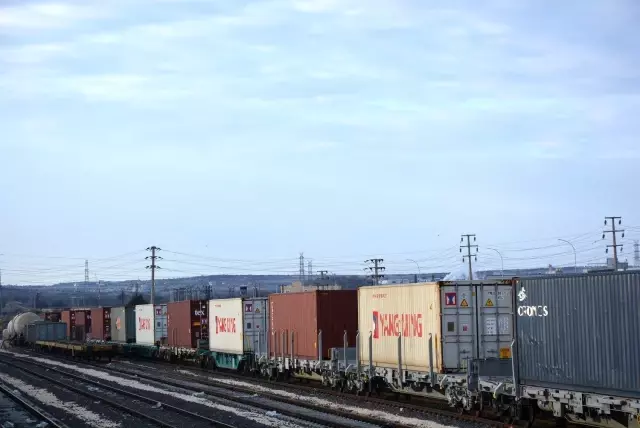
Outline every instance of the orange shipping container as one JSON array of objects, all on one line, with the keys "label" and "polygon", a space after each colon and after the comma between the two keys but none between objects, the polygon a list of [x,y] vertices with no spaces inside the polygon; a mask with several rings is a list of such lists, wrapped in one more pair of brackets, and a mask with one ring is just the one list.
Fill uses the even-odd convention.
[{"label": "orange shipping container", "polygon": [[[510,358],[510,345],[513,335],[512,323],[513,303],[511,296],[512,280],[492,281],[449,281],[394,286],[362,287],[358,290],[358,315],[361,331],[360,360],[365,364],[369,363],[368,337],[371,330],[373,363],[377,367],[397,368],[400,360],[403,370],[430,371],[429,350],[430,342],[433,350],[433,370],[440,373],[465,371],[470,358]],[[400,339],[401,357],[398,353]]]},{"label": "orange shipping container", "polygon": [[318,332],[322,329],[322,347],[321,354],[325,360],[329,357],[329,349],[333,347],[343,348],[344,331],[347,331],[349,347],[355,347],[355,339],[358,327],[357,304],[357,290],[329,290],[294,293],[273,294],[269,295],[269,306],[270,328],[268,342],[270,356],[291,355],[291,335],[293,335],[293,357],[304,359],[318,359]]}]

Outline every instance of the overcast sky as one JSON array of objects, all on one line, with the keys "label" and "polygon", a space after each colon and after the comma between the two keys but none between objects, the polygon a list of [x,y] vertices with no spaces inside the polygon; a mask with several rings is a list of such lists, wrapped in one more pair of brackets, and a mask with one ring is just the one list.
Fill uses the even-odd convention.
[{"label": "overcast sky", "polygon": [[480,247],[479,268],[500,268],[500,257],[486,247],[502,250],[507,267],[573,263],[573,251],[557,237],[576,239],[578,263],[604,262],[604,243],[600,239],[604,216],[623,215],[626,257],[632,258],[633,237],[640,237],[639,189],[640,131],[640,4],[635,0],[498,1],[356,0],[170,1],[135,0],[44,2],[5,0],[0,8],[0,254],[3,282],[34,282],[83,279],[84,258],[89,258],[97,276],[121,279],[146,275],[143,248],[152,245],[188,255],[165,253],[165,276],[236,271],[295,272],[299,251],[314,259],[315,270],[359,271],[366,256],[384,256],[391,272],[417,270],[407,257],[418,261],[422,270],[450,270],[461,265],[458,248],[461,233],[476,233]]}]

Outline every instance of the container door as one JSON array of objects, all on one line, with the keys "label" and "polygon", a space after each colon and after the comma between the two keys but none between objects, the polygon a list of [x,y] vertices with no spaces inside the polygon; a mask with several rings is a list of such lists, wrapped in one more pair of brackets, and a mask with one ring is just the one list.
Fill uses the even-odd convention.
[{"label": "container door", "polygon": [[441,320],[443,363],[443,372],[454,372],[466,370],[469,359],[473,358],[473,338],[474,326],[472,322],[472,318],[475,296],[469,283],[448,283],[440,287],[440,293],[442,313]]},{"label": "container door", "polygon": [[511,343],[513,335],[513,331],[512,318],[513,314],[512,287],[511,283],[506,284],[501,282],[477,285],[478,305],[479,309],[478,314],[478,327],[479,325],[478,344],[479,358],[511,358]]},{"label": "container door", "polygon": [[267,319],[267,298],[255,298],[253,299],[247,299],[243,301],[244,343],[244,348],[245,352],[253,352],[259,355],[266,354],[267,350],[267,334],[268,330]]}]

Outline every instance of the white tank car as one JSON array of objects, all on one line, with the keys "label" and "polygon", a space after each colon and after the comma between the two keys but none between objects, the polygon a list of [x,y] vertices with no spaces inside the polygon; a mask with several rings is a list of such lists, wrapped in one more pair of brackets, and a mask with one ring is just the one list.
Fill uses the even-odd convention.
[{"label": "white tank car", "polygon": [[2,335],[2,339],[4,340],[8,340],[9,338],[9,333],[8,329],[4,329]]},{"label": "white tank car", "polygon": [[28,312],[16,316],[13,321],[14,335],[19,336],[22,334],[26,334],[26,326],[40,320],[40,317],[36,314],[32,312]]},{"label": "white tank car", "polygon": [[7,330],[9,337],[13,336],[14,332],[13,326],[14,322],[14,319],[13,319],[8,323]]}]

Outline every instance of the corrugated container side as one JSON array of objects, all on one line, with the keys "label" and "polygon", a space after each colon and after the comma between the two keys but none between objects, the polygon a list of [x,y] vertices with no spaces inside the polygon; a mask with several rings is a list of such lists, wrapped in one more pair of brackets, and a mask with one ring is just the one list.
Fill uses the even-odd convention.
[{"label": "corrugated container side", "polygon": [[167,305],[167,316],[168,342],[169,346],[191,348],[196,348],[199,339],[206,339],[208,336],[208,325],[207,321],[208,313],[208,302],[204,300],[197,300],[195,301],[188,301],[172,302]]},{"label": "corrugated container side", "polygon": [[[369,353],[368,342],[369,332],[372,332],[373,364],[379,367],[398,368],[398,334],[402,333],[403,339],[401,344],[403,368],[407,370],[421,370],[425,371],[429,369],[429,334],[432,334],[434,347],[440,340],[440,296],[438,283],[411,284],[413,285],[362,287],[358,288],[358,317],[361,330],[360,359],[364,364],[369,364]],[[442,371],[442,354],[434,348],[434,371]]]},{"label": "corrugated container side", "polygon": [[510,346],[513,339],[513,302],[511,298],[513,279],[490,281],[477,280],[471,281],[444,281],[438,282],[440,289],[440,306],[442,314],[442,323],[439,343],[442,354],[442,372],[455,372],[466,371],[470,360],[474,358],[511,358]]},{"label": "corrugated container side", "polygon": [[108,340],[111,336],[111,325],[110,320],[111,308],[96,308],[91,310],[91,325],[92,323],[90,338],[98,340]]},{"label": "corrugated container side", "polygon": [[84,342],[86,339],[86,326],[84,325],[76,325],[72,327],[71,332],[71,340],[77,342]]},{"label": "corrugated container side", "polygon": [[209,321],[209,348],[211,351],[238,354],[244,353],[243,328],[243,305],[242,298],[233,298],[229,299],[218,299],[210,300],[208,307],[209,312],[208,317]]},{"label": "corrugated container side", "polygon": [[[61,314],[61,320],[66,324],[67,328],[66,334],[67,338],[70,338],[71,334],[71,329],[72,325],[76,325],[72,322],[71,313],[73,313],[69,310],[63,310]],[[74,319],[75,321],[75,316]]]},{"label": "corrugated container side", "polygon": [[166,345],[168,336],[167,317],[167,304],[155,305],[155,341]]},{"label": "corrugated container side", "polygon": [[148,304],[143,305],[138,305],[135,307],[136,327],[136,343],[153,345],[155,342],[155,337],[154,328],[155,324],[154,319],[154,305]]},{"label": "corrugated container side", "polygon": [[41,321],[43,322],[37,322],[31,325],[27,326],[27,340],[32,343],[36,341],[60,341],[65,340],[67,336],[66,333],[67,328],[66,323],[58,322]]},{"label": "corrugated container side", "polygon": [[135,342],[135,315],[132,307],[116,307],[111,309],[110,320],[111,318],[111,336],[113,341],[124,342]]},{"label": "corrugated container side", "polygon": [[517,351],[517,376],[519,384],[554,389],[561,389],[626,397],[640,398],[640,316],[637,311],[640,300],[640,272],[603,273],[574,276],[527,278],[520,279],[514,289],[518,307],[516,313]]},{"label": "corrugated container side", "polygon": [[321,354],[325,360],[329,357],[329,349],[333,347],[342,347],[345,329],[347,330],[350,346],[355,347],[355,337],[357,329],[357,290],[332,290],[295,293],[273,294],[269,295],[269,321],[268,346],[269,354],[273,356],[291,355],[291,338],[293,334],[293,355],[298,358],[313,359],[318,359],[318,332],[322,329],[322,347]]},{"label": "corrugated container side", "polygon": [[209,301],[209,349],[213,351],[240,354],[247,352],[255,352],[259,354],[266,354],[267,344],[266,332],[268,331],[267,316],[267,298],[235,298],[233,299],[215,299]]},{"label": "corrugated container side", "polygon": [[328,348],[344,348],[344,332],[347,331],[347,343],[348,347],[356,347],[356,337],[358,330],[358,295],[357,290],[333,290],[331,291],[316,291],[318,329],[322,331],[323,351],[323,355],[329,355]]}]

